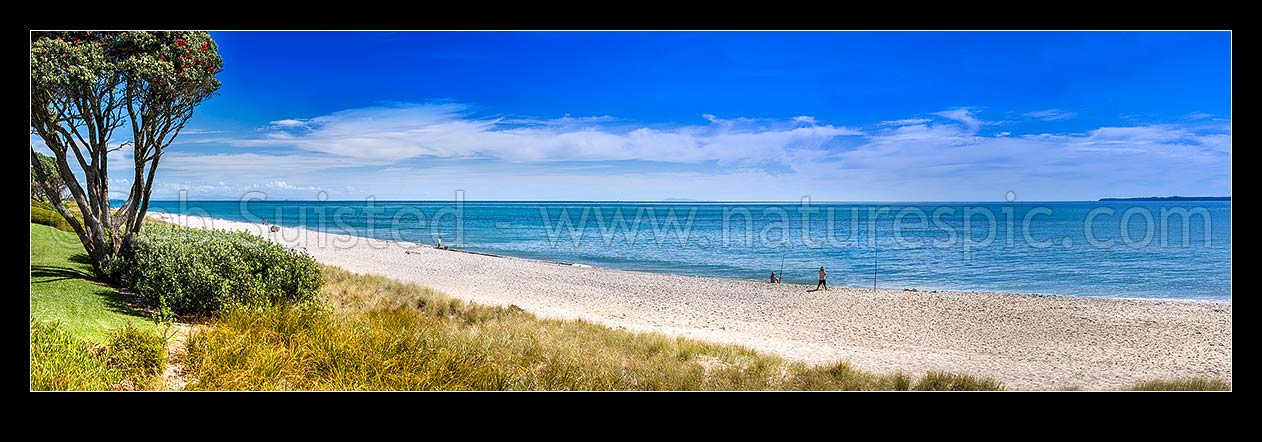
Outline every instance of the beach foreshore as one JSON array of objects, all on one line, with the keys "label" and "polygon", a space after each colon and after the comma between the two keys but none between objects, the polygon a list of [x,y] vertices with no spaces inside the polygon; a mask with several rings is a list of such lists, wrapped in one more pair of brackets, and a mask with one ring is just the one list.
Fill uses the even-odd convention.
[{"label": "beach foreshore", "polygon": [[1198,376],[1231,379],[1231,302],[1129,299],[1124,292],[1113,298],[930,291],[879,290],[835,287],[826,291],[813,291],[814,286],[626,271],[435,249],[430,246],[336,234],[295,227],[270,232],[267,225],[152,212],[151,217],[186,226],[248,231],[289,247],[304,249],[320,262],[360,273],[376,274],[424,286],[476,303],[517,306],[545,317],[587,320],[635,331],[651,331],[709,341],[736,344],[815,364],[846,360],[857,367],[876,372],[904,371],[913,375],[938,370],[991,377],[1016,390],[1041,390],[1076,386],[1087,389],[1117,389],[1145,380]]}]

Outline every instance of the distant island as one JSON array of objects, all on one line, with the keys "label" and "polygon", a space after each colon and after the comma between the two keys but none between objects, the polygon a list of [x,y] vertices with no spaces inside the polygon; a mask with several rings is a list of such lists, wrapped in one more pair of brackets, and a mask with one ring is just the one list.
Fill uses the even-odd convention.
[{"label": "distant island", "polygon": [[1167,197],[1144,197],[1122,198],[1103,198],[1098,201],[1104,202],[1107,201],[1230,201],[1232,197],[1222,197],[1200,196],[1191,197],[1177,196],[1169,196]]}]

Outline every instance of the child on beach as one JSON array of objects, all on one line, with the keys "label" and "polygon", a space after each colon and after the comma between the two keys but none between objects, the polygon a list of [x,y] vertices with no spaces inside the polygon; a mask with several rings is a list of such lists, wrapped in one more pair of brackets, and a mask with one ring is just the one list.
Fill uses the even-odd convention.
[{"label": "child on beach", "polygon": [[775,272],[771,272],[770,279],[770,283],[776,284],[780,283],[780,279],[777,276]]}]

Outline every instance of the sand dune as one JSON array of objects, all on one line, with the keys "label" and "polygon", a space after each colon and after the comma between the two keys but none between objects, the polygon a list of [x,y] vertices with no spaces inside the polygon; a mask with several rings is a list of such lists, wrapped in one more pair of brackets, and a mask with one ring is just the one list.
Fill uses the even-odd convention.
[{"label": "sand dune", "polygon": [[623,271],[438,250],[432,248],[287,227],[274,234],[261,225],[204,218],[151,214],[156,217],[186,225],[250,231],[291,247],[303,247],[319,261],[357,272],[377,274],[434,288],[460,298],[487,304],[513,304],[543,316],[584,319],[638,331],[654,331],[718,342],[735,343],[816,364],[845,359],[862,368],[879,372],[943,370],[994,377],[1013,389],[1050,389],[1072,385],[1094,390],[1120,388],[1142,380],[1188,376],[1231,377],[1231,303],[952,292],[914,292],[852,288],[812,291],[809,286]]}]

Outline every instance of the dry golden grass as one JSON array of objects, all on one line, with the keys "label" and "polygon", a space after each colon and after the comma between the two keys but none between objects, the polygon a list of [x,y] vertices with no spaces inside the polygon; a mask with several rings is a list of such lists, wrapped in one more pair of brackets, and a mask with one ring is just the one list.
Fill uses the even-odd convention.
[{"label": "dry golden grass", "polygon": [[331,302],[325,307],[285,307],[228,311],[190,336],[185,364],[193,380],[186,389],[244,390],[815,390],[1002,389],[998,382],[961,375],[936,375],[917,381],[902,373],[876,374],[858,370],[845,363],[813,367],[737,346],[714,344],[651,333],[634,333],[584,321],[541,319],[516,307],[495,307],[463,302],[428,289],[376,276],[363,276],[325,265],[323,290]]},{"label": "dry golden grass", "polygon": [[1139,391],[1231,391],[1231,384],[1227,381],[1222,379],[1208,378],[1179,378],[1181,379],[1163,380],[1157,380],[1142,382],[1133,386],[1128,390]]}]

